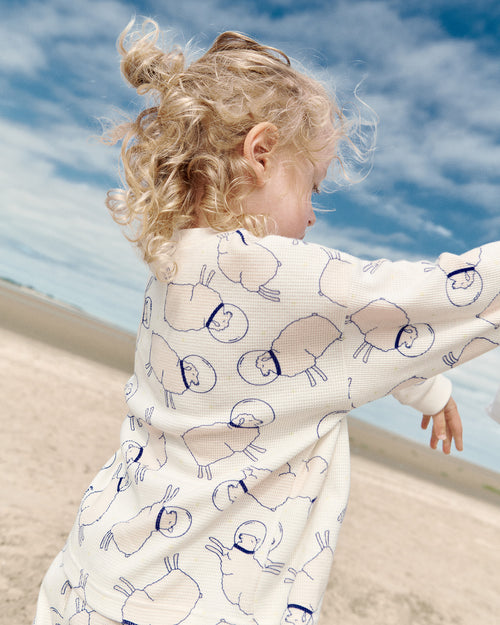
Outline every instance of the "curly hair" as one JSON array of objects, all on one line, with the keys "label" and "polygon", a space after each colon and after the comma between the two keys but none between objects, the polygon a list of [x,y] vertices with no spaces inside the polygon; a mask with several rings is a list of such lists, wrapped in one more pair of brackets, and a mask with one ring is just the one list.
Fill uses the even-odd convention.
[{"label": "curly hair", "polygon": [[119,125],[107,135],[110,143],[122,141],[121,156],[125,189],[113,189],[108,192],[106,204],[116,222],[122,225],[136,226],[128,238],[137,244],[145,260],[160,279],[166,279],[174,273],[175,234],[181,229],[194,227],[200,215],[205,224],[219,232],[243,227],[260,237],[272,230],[268,216],[244,214],[244,200],[255,182],[255,173],[244,157],[242,148],[246,135],[258,122],[271,122],[278,130],[277,148],[291,149],[314,161],[316,153],[327,143],[338,142],[347,136],[343,117],[334,97],[317,81],[296,70],[282,51],[261,44],[238,32],[226,32],[218,36],[207,52],[187,65],[185,51],[176,46],[165,52],[158,46],[159,28],[155,21],[147,19],[139,32],[132,32],[134,19],[120,35],[117,46],[122,57],[121,70],[126,80],[141,95],[152,94],[154,104],[141,112],[134,121]]}]

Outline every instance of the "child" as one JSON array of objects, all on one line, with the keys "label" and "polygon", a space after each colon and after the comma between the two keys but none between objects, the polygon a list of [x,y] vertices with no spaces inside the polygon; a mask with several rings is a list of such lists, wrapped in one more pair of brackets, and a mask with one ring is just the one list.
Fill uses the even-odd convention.
[{"label": "child", "polygon": [[146,287],[143,316],[137,337],[135,371],[125,390],[129,413],[121,432],[121,447],[86,490],[68,543],[49,570],[41,588],[36,624],[67,623],[77,617],[93,624],[123,623],[141,625],[268,625],[317,623],[337,538],[346,510],[349,487],[349,449],[346,417],[351,409],[390,393],[424,413],[423,427],[434,417],[431,447],[441,441],[448,454],[453,438],[461,449],[460,421],[444,371],[499,344],[500,245],[495,242],[463,256],[443,254],[436,264],[361,260],[344,253],[302,241],[306,228],[315,222],[310,195],[317,191],[332,161],[339,161],[341,144],[349,141],[349,126],[335,102],[318,83],[293,69],[285,55],[236,33],[223,33],[204,56],[185,67],[182,51],[162,52],[156,45],[158,27],[125,45],[126,30],[120,40],[123,74],[141,95],[152,91],[157,102],[119,130],[127,190],[112,193],[107,203],[119,224],[138,224],[135,239],[154,274]]}]

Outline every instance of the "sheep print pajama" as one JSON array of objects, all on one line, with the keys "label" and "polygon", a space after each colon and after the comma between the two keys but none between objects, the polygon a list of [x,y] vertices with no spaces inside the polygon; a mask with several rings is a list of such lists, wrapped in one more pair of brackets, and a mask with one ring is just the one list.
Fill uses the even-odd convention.
[{"label": "sheep print pajama", "polygon": [[[84,494],[73,529],[57,562],[58,572],[45,581],[35,624],[66,623],[75,616],[91,624],[110,621],[139,625],[310,625],[317,623],[348,498],[350,470],[347,417],[352,409],[389,394],[427,414],[437,413],[450,397],[451,385],[441,373],[500,344],[500,244],[489,244],[460,256],[445,253],[435,262],[364,261],[329,248],[276,236],[257,238],[243,230],[219,234],[207,228],[179,232],[176,256],[177,272],[169,284],[151,277],[145,291],[143,314],[137,337],[135,370],[125,389],[128,411],[121,430],[121,445]],[[63,595],[65,616],[59,613]]]}]

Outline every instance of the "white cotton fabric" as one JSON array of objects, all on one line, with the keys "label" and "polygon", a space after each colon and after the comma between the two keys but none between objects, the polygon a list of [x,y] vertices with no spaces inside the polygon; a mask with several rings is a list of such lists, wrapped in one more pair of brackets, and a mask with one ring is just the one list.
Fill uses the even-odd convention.
[{"label": "white cotton fabric", "polygon": [[450,397],[450,383],[436,375],[499,344],[500,246],[493,243],[461,257],[445,254],[436,264],[361,260],[321,246],[275,236],[258,239],[243,230],[220,235],[208,229],[193,229],[180,233],[176,259],[178,271],[170,285],[151,278],[145,291],[144,312],[137,339],[135,371],[126,388],[128,414],[121,431],[121,447],[88,488],[63,554],[65,575],[84,595],[86,609],[123,623],[170,625],[277,625],[281,623],[316,624],[349,492],[349,449],[346,417],[351,409],[391,393],[429,415],[438,412]]}]

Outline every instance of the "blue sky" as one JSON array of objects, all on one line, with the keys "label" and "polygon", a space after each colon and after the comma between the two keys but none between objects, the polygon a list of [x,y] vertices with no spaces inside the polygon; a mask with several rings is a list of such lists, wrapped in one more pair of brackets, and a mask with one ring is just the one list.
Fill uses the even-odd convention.
[{"label": "blue sky", "polygon": [[[117,183],[117,150],[99,144],[100,118],[116,118],[116,108],[136,112],[142,102],[121,80],[115,43],[117,35],[134,14],[155,17],[164,29],[173,29],[180,44],[194,39],[201,50],[220,32],[227,29],[240,30],[281,49],[323,77],[330,76],[342,103],[350,105],[355,88],[379,116],[377,147],[371,173],[363,183],[320,198],[334,212],[322,213],[309,239],[364,257],[433,258],[443,251],[459,252],[500,237],[500,78],[500,6],[496,0],[469,2],[458,0],[293,1],[289,0],[170,0],[143,2],[112,0],[47,0],[35,2],[1,0],[0,39],[2,43],[0,122],[0,215],[0,276],[29,285],[129,329],[136,327],[145,272],[103,206],[105,191]],[[459,389],[470,409],[487,401],[500,381],[493,373],[500,370],[500,357],[496,354],[465,373],[457,372]]]}]

